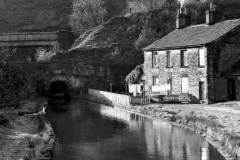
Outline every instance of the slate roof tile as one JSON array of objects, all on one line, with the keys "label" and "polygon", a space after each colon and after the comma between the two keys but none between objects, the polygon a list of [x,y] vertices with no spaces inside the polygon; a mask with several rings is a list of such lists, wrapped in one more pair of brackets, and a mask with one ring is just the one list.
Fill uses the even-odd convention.
[{"label": "slate roof tile", "polygon": [[167,35],[165,36],[161,39],[156,41],[150,45],[144,48],[143,50],[162,50],[167,49],[180,48],[192,46],[198,46],[208,44],[222,37],[231,31],[239,27],[240,25],[240,19],[235,19],[233,20],[229,20],[221,22],[216,23],[212,25],[203,24],[190,26],[182,29],[177,29],[171,32]]}]

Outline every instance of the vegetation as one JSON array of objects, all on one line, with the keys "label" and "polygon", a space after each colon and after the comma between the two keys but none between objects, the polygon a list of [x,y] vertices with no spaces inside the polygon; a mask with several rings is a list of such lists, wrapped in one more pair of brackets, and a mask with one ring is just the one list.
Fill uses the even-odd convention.
[{"label": "vegetation", "polygon": [[[35,31],[44,31],[55,30],[63,28],[68,28],[69,22],[75,32],[80,35],[83,31],[87,31],[76,41],[76,45],[86,46],[90,48],[101,48],[103,53],[99,59],[103,59],[113,63],[113,64],[125,66],[125,64],[131,64],[131,70],[135,66],[142,63],[141,49],[147,45],[167,34],[175,28],[175,18],[178,5],[178,0],[111,0],[49,0],[43,1],[33,0],[7,0],[0,0],[0,16],[0,23],[1,27],[0,32],[5,32],[24,31],[28,30]],[[16,65],[14,66],[4,63],[16,53],[16,48],[3,48],[0,52],[0,58],[2,63],[0,65],[0,87],[1,91],[0,96],[0,107],[16,105],[20,98],[26,97],[34,92],[36,84],[40,84],[41,80],[48,74],[44,65],[40,65],[40,72],[36,73],[30,70],[26,70]],[[186,0],[184,4],[187,8],[192,20],[192,24],[204,23],[204,11],[209,7],[210,0],[201,1],[197,0]],[[240,2],[237,0],[220,0],[215,3],[217,3],[217,9],[221,11],[219,13],[223,19],[240,18]],[[139,74],[133,74],[129,81],[135,82]],[[115,16],[123,16],[128,15],[126,18],[117,18],[106,21]]]},{"label": "vegetation", "polygon": [[164,5],[168,4],[170,5],[174,3],[177,4],[177,0],[128,0],[128,4],[129,12],[133,13],[148,12],[152,10],[159,9],[161,9]]},{"label": "vegetation", "polygon": [[127,75],[125,80],[127,83],[136,84],[142,81],[142,76],[144,75],[144,71],[143,69],[144,65],[142,64],[140,65],[138,65],[132,72]]},{"label": "vegetation", "polygon": [[73,3],[73,13],[71,16],[71,23],[72,27],[75,32],[80,32],[80,33],[85,30],[96,26],[101,24],[104,22],[104,18],[106,14],[106,10],[103,6],[103,4],[104,4],[102,0],[74,0]]},{"label": "vegetation", "polygon": [[45,1],[37,0],[0,0],[0,32],[6,32],[29,31],[56,31],[54,30],[69,28],[69,16],[72,11],[72,0],[43,0]]},{"label": "vegetation", "polygon": [[35,95],[37,90],[39,94],[43,94],[41,88],[44,84],[42,83],[44,78],[45,79],[48,77],[49,73],[47,72],[47,68],[45,64],[41,64],[33,66],[30,64],[14,64],[0,63],[0,108],[7,107],[17,107],[19,104],[20,100],[31,97]]}]

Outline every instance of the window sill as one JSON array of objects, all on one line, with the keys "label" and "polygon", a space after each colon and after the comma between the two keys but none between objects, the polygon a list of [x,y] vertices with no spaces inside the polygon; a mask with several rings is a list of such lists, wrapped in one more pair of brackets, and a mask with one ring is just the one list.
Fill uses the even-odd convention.
[{"label": "window sill", "polygon": [[198,66],[198,68],[205,68],[205,66]]}]

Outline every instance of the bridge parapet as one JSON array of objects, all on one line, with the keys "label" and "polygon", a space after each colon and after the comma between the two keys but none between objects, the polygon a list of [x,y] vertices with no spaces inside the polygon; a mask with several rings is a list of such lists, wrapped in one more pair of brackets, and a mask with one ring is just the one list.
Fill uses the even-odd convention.
[{"label": "bridge parapet", "polygon": [[19,32],[17,33],[1,33],[0,36],[0,42],[7,42],[12,41],[10,42],[19,41],[56,41],[58,38],[57,32]]},{"label": "bridge parapet", "polygon": [[74,38],[72,32],[66,31],[58,31],[54,32],[26,32],[6,33],[1,33],[0,36],[0,47],[13,47],[32,46],[54,46],[57,50],[65,50],[69,49],[74,41]]}]

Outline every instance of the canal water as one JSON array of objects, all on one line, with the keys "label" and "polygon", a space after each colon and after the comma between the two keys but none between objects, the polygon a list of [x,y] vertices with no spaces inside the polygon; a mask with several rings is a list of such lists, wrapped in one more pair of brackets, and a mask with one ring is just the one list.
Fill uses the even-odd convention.
[{"label": "canal water", "polygon": [[200,136],[190,131],[172,125],[166,122],[159,120],[154,120],[124,111],[119,109],[115,109],[110,107],[83,100],[79,100],[65,106],[69,109],[65,112],[58,112],[48,109],[47,111],[47,115],[54,129],[56,136],[56,143],[54,153],[54,160],[224,160],[224,158],[210,145]]}]

